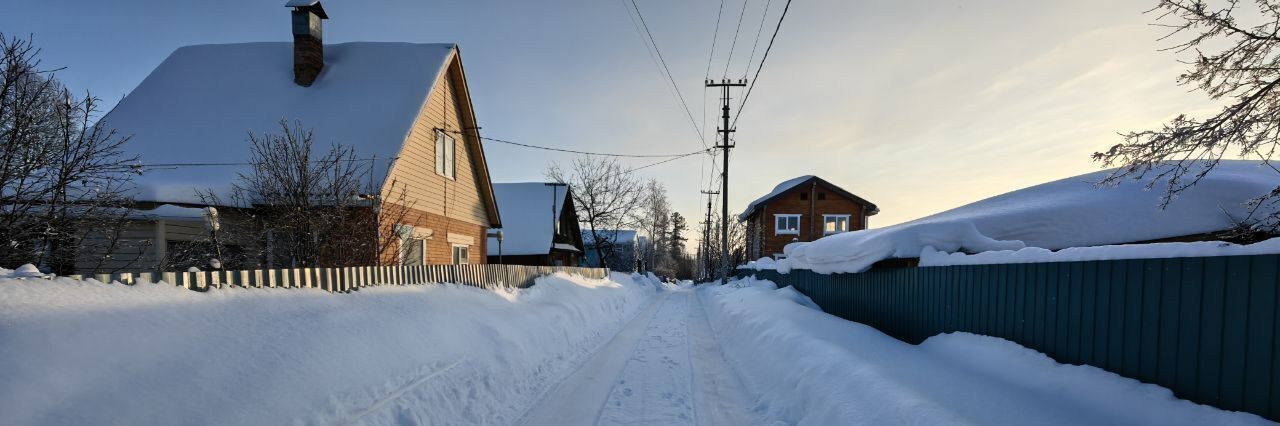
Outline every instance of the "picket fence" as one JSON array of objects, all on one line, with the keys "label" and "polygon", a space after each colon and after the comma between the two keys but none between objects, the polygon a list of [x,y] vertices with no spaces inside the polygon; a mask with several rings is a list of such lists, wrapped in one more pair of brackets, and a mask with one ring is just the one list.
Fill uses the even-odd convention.
[{"label": "picket fence", "polygon": [[197,291],[230,287],[255,288],[287,288],[318,289],[332,292],[345,293],[372,286],[397,285],[415,285],[435,283],[451,283],[490,289],[495,288],[526,288],[532,286],[536,278],[560,272],[603,280],[608,274],[608,269],[594,268],[513,265],[478,264],[474,265],[442,265],[272,269],[224,271],[141,273],[127,272],[86,276],[72,274],[73,279],[91,278],[104,283],[118,282],[129,285],[162,282]]}]

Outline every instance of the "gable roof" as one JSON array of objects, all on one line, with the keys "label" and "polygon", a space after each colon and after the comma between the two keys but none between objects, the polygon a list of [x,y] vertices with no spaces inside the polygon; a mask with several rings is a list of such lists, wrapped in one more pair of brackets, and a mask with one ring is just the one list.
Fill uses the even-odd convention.
[{"label": "gable roof", "polygon": [[[315,131],[317,155],[335,144],[353,146],[359,158],[371,160],[374,187],[380,188],[436,83],[453,67],[461,75],[461,62],[456,44],[424,44],[389,42],[362,42],[325,45],[325,68],[311,87],[300,87],[293,82],[293,44],[289,42],[250,43],[188,46],[177,49],[103,119],[105,124],[133,137],[124,148],[140,157],[141,164],[206,163],[234,165],[145,168],[145,173],[134,178],[136,199],[143,201],[201,204],[195,190],[207,190],[226,195],[241,173],[249,172],[247,134],[278,133],[281,118]],[[479,138],[467,136],[482,196],[494,225],[500,223]],[[475,127],[474,116],[465,87],[465,76],[460,76],[463,90],[459,93],[466,126]]]},{"label": "gable roof", "polygon": [[790,179],[779,184],[769,193],[751,202],[743,212],[738,217],[739,220],[745,220],[754,214],[757,207],[772,201],[790,190],[816,180],[817,183],[829,189],[866,207],[867,216],[876,215],[879,211],[878,207],[874,204],[843,189],[819,177],[812,175],[805,175],[796,178]]},{"label": "gable roof", "polygon": [[[504,237],[501,249],[502,255],[529,255],[548,254],[552,249],[555,230],[569,193],[569,186],[550,186],[542,182],[525,182],[523,183],[494,183],[493,188],[500,212],[504,212],[502,232]],[[499,245],[496,238],[490,238],[487,248],[489,256],[499,256]]]}]

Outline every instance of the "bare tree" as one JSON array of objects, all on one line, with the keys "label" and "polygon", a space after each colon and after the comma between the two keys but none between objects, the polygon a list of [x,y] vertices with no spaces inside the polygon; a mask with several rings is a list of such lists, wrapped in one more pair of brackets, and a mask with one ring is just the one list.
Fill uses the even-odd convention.
[{"label": "bare tree", "polygon": [[[725,259],[720,248],[723,235],[719,227],[715,226],[708,234],[707,243],[699,246],[704,260],[702,276],[708,279],[719,276],[721,261]],[[746,238],[747,228],[745,223],[737,220],[730,220],[728,229],[729,233],[728,241],[729,255],[728,261],[730,266],[746,263]],[[719,213],[712,213],[711,223],[719,223]]]},{"label": "bare tree", "polygon": [[555,182],[567,184],[571,187],[580,222],[589,230],[591,239],[587,243],[592,244],[604,267],[608,267],[617,250],[615,246],[617,230],[638,226],[637,212],[643,200],[645,185],[614,159],[584,156],[574,159],[567,171],[554,162],[546,171],[546,177]]},{"label": "bare tree", "polygon": [[674,265],[670,256],[670,245],[669,234],[670,208],[665,187],[654,179],[650,179],[645,183],[643,198],[639,212],[639,219],[641,226],[650,237],[650,244],[643,248],[645,263],[650,265],[650,270],[661,275],[674,275]]},{"label": "bare tree", "polygon": [[10,38],[0,33],[0,195],[5,200],[0,215],[0,241],[8,245],[0,254],[0,264],[10,267],[31,262],[57,273],[65,274],[74,272],[78,260],[99,269],[124,242],[120,236],[130,214],[131,203],[126,194],[136,159],[125,155],[123,148],[128,139],[98,121],[98,99],[91,96],[75,97],[52,75],[55,70],[42,69],[38,57],[39,52],[30,39]]},{"label": "bare tree", "polygon": [[[239,246],[240,263],[263,259],[268,266],[311,267],[331,267],[361,265],[379,265],[395,261],[394,250],[398,236],[394,225],[402,222],[413,203],[407,202],[407,189],[392,181],[386,194],[370,178],[374,167],[371,160],[359,158],[353,147],[334,145],[323,151],[316,150],[314,132],[304,129],[302,123],[281,120],[279,133],[249,134],[251,167],[233,186],[228,203],[212,192],[200,193],[208,205],[235,205],[238,216],[249,222],[227,227],[227,241],[256,241],[251,251]],[[220,247],[201,247],[196,252],[183,254],[184,258],[174,259],[179,263],[201,263],[198,257],[221,251]]]},{"label": "bare tree", "polygon": [[[1227,155],[1261,159],[1269,166],[1280,139],[1280,67],[1280,0],[1256,0],[1244,7],[1239,0],[1210,1],[1202,0],[1162,0],[1147,13],[1157,13],[1156,25],[1169,28],[1169,33],[1160,40],[1178,40],[1165,50],[1196,55],[1194,61],[1187,62],[1190,69],[1179,77],[1178,84],[1191,87],[1229,104],[1207,119],[1179,115],[1158,129],[1124,133],[1122,142],[1103,152],[1094,153],[1093,158],[1107,166],[1120,166],[1102,183],[1113,184],[1126,179],[1150,179],[1149,187],[1167,181],[1162,207],[1167,205],[1178,194],[1195,185]],[[1280,203],[1279,187],[1248,202],[1254,211]],[[1274,213],[1266,217],[1250,218],[1249,228],[1273,233],[1280,222]]]}]

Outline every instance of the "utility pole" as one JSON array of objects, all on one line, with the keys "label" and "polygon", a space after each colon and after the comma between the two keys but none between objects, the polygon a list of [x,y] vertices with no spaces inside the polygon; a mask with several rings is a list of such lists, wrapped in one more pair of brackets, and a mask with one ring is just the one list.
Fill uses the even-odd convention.
[{"label": "utility pole", "polygon": [[706,219],[704,223],[704,235],[702,241],[702,247],[701,251],[702,257],[702,266],[703,278],[707,278],[712,276],[712,269],[710,265],[710,255],[711,243],[709,239],[711,226],[712,197],[721,193],[718,191],[708,191],[704,190],[700,193],[708,195]]},{"label": "utility pole", "polygon": [[721,264],[721,284],[727,284],[729,272],[728,239],[728,201],[729,169],[729,152],[734,146],[731,140],[731,134],[737,130],[730,128],[730,88],[735,87],[746,87],[747,79],[741,79],[736,82],[732,82],[723,78],[719,83],[710,80],[706,80],[706,87],[722,87],[722,96],[723,126],[719,130],[722,136],[719,145],[714,147],[724,149],[723,156],[722,183],[721,193],[722,205],[721,230],[721,249],[722,253]]}]

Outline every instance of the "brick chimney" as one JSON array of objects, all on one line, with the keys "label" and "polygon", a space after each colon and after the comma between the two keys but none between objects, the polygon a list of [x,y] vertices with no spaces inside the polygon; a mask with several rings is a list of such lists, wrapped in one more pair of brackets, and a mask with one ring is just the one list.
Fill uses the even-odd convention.
[{"label": "brick chimney", "polygon": [[301,86],[308,87],[312,85],[320,73],[324,65],[322,29],[322,20],[329,19],[318,0],[288,0],[286,7],[292,7],[292,28],[294,44],[294,82]]}]

